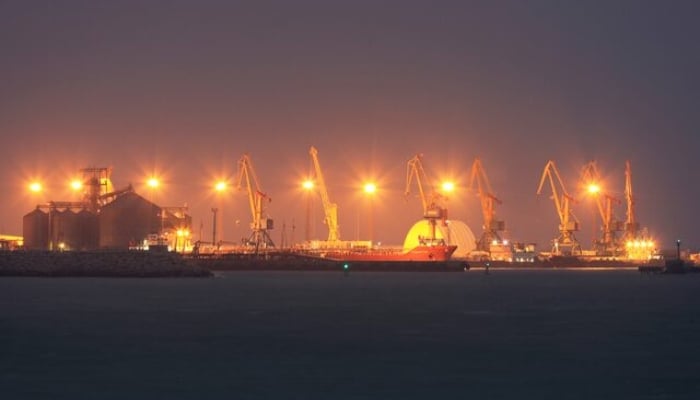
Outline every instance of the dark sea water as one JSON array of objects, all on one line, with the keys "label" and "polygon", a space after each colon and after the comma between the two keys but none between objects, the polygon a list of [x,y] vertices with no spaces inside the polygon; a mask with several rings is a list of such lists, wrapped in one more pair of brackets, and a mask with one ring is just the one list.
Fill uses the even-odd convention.
[{"label": "dark sea water", "polygon": [[0,399],[692,399],[700,399],[700,274],[684,276],[643,276],[635,271],[520,271],[492,270],[489,276],[477,270],[463,273],[350,273],[347,277],[339,272],[221,272],[216,278],[190,279],[0,278]]}]

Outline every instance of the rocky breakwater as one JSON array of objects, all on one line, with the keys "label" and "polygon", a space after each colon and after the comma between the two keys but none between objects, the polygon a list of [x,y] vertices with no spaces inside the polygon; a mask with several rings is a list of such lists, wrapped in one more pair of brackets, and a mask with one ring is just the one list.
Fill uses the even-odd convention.
[{"label": "rocky breakwater", "polygon": [[74,276],[79,277],[205,277],[213,275],[209,270],[187,262],[179,254],[131,251],[60,252],[38,251],[8,251],[0,253],[0,276],[35,276],[58,277]]}]

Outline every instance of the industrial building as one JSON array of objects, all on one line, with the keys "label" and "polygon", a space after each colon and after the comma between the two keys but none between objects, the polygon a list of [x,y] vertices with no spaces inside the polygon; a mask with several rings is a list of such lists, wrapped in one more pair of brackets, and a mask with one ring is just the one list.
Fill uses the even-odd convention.
[{"label": "industrial building", "polygon": [[187,207],[163,207],[155,204],[136,193],[130,185],[125,189],[114,191],[110,180],[111,168],[88,168],[82,170],[84,193],[83,200],[78,202],[52,201],[37,205],[35,209],[23,217],[24,248],[31,250],[70,250],[81,251],[101,249],[126,249],[135,247],[147,248],[149,242],[184,249],[189,246],[189,233],[191,229],[191,218],[187,213]]}]

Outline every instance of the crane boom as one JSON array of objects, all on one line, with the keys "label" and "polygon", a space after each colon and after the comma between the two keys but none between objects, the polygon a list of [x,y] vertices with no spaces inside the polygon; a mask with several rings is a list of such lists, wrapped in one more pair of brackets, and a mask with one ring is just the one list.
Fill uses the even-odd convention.
[{"label": "crane boom", "polygon": [[[552,251],[554,255],[575,255],[581,253],[581,248],[574,234],[579,228],[579,224],[576,218],[572,213],[570,204],[574,201],[573,197],[568,194],[554,162],[551,160],[546,163],[536,194],[540,195],[546,179],[549,180],[553,199],[560,222],[559,229],[559,237],[555,239]],[[557,188],[561,191],[561,196]]]},{"label": "crane boom", "polygon": [[[422,155],[418,154],[409,160],[407,164],[406,186],[405,191],[406,196],[410,195],[410,190],[413,180],[415,179],[418,188],[424,215],[427,214],[428,208],[430,204],[423,187],[424,184],[429,185],[426,173],[422,165]],[[431,193],[434,192],[434,188],[430,186]]]},{"label": "crane boom", "polygon": [[[250,158],[248,154],[244,154],[238,161],[238,189],[246,188],[247,190],[250,209],[254,223],[258,218],[260,213],[257,204],[256,193],[259,189],[259,183]],[[244,182],[246,186],[242,186]]]},{"label": "crane boom", "polygon": [[245,154],[238,160],[238,189],[247,189],[250,210],[252,217],[251,227],[252,233],[247,244],[255,246],[256,253],[260,246],[269,247],[274,247],[274,244],[267,232],[268,229],[272,229],[272,220],[264,217],[264,205],[266,201],[270,202],[270,198],[262,191],[249,154]]},{"label": "crane boom", "polygon": [[[434,187],[430,182],[422,163],[422,155],[418,154],[409,160],[407,164],[407,169],[405,195],[409,196],[411,192],[410,189],[413,181],[415,181],[418,189],[423,209],[423,214],[424,218],[433,219],[441,219],[445,220],[447,217],[445,208],[440,206],[438,202],[441,198],[440,194],[436,191]],[[425,187],[426,185],[429,191],[427,193]]]},{"label": "crane boom", "polygon": [[476,158],[472,164],[470,184],[470,189],[474,191],[475,185],[477,190],[477,194],[480,200],[484,223],[482,236],[477,243],[477,249],[483,251],[490,251],[491,243],[495,240],[499,242],[502,240],[498,232],[505,230],[505,222],[496,220],[495,205],[503,202],[494,195],[489,181],[480,159]]},{"label": "crane boom", "polygon": [[328,228],[328,242],[336,242],[340,240],[340,235],[337,214],[337,204],[331,202],[328,193],[318,157],[318,150],[313,146],[311,146],[309,151],[314,167],[316,184],[324,207],[325,219],[324,221]]}]

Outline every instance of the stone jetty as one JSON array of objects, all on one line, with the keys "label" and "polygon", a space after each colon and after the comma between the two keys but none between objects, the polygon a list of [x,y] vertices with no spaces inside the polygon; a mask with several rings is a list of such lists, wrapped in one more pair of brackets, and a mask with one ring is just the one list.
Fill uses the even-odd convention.
[{"label": "stone jetty", "polygon": [[207,277],[213,275],[209,270],[187,262],[180,254],[138,251],[96,251],[92,252],[54,251],[2,251],[0,255],[0,276],[90,277]]}]

